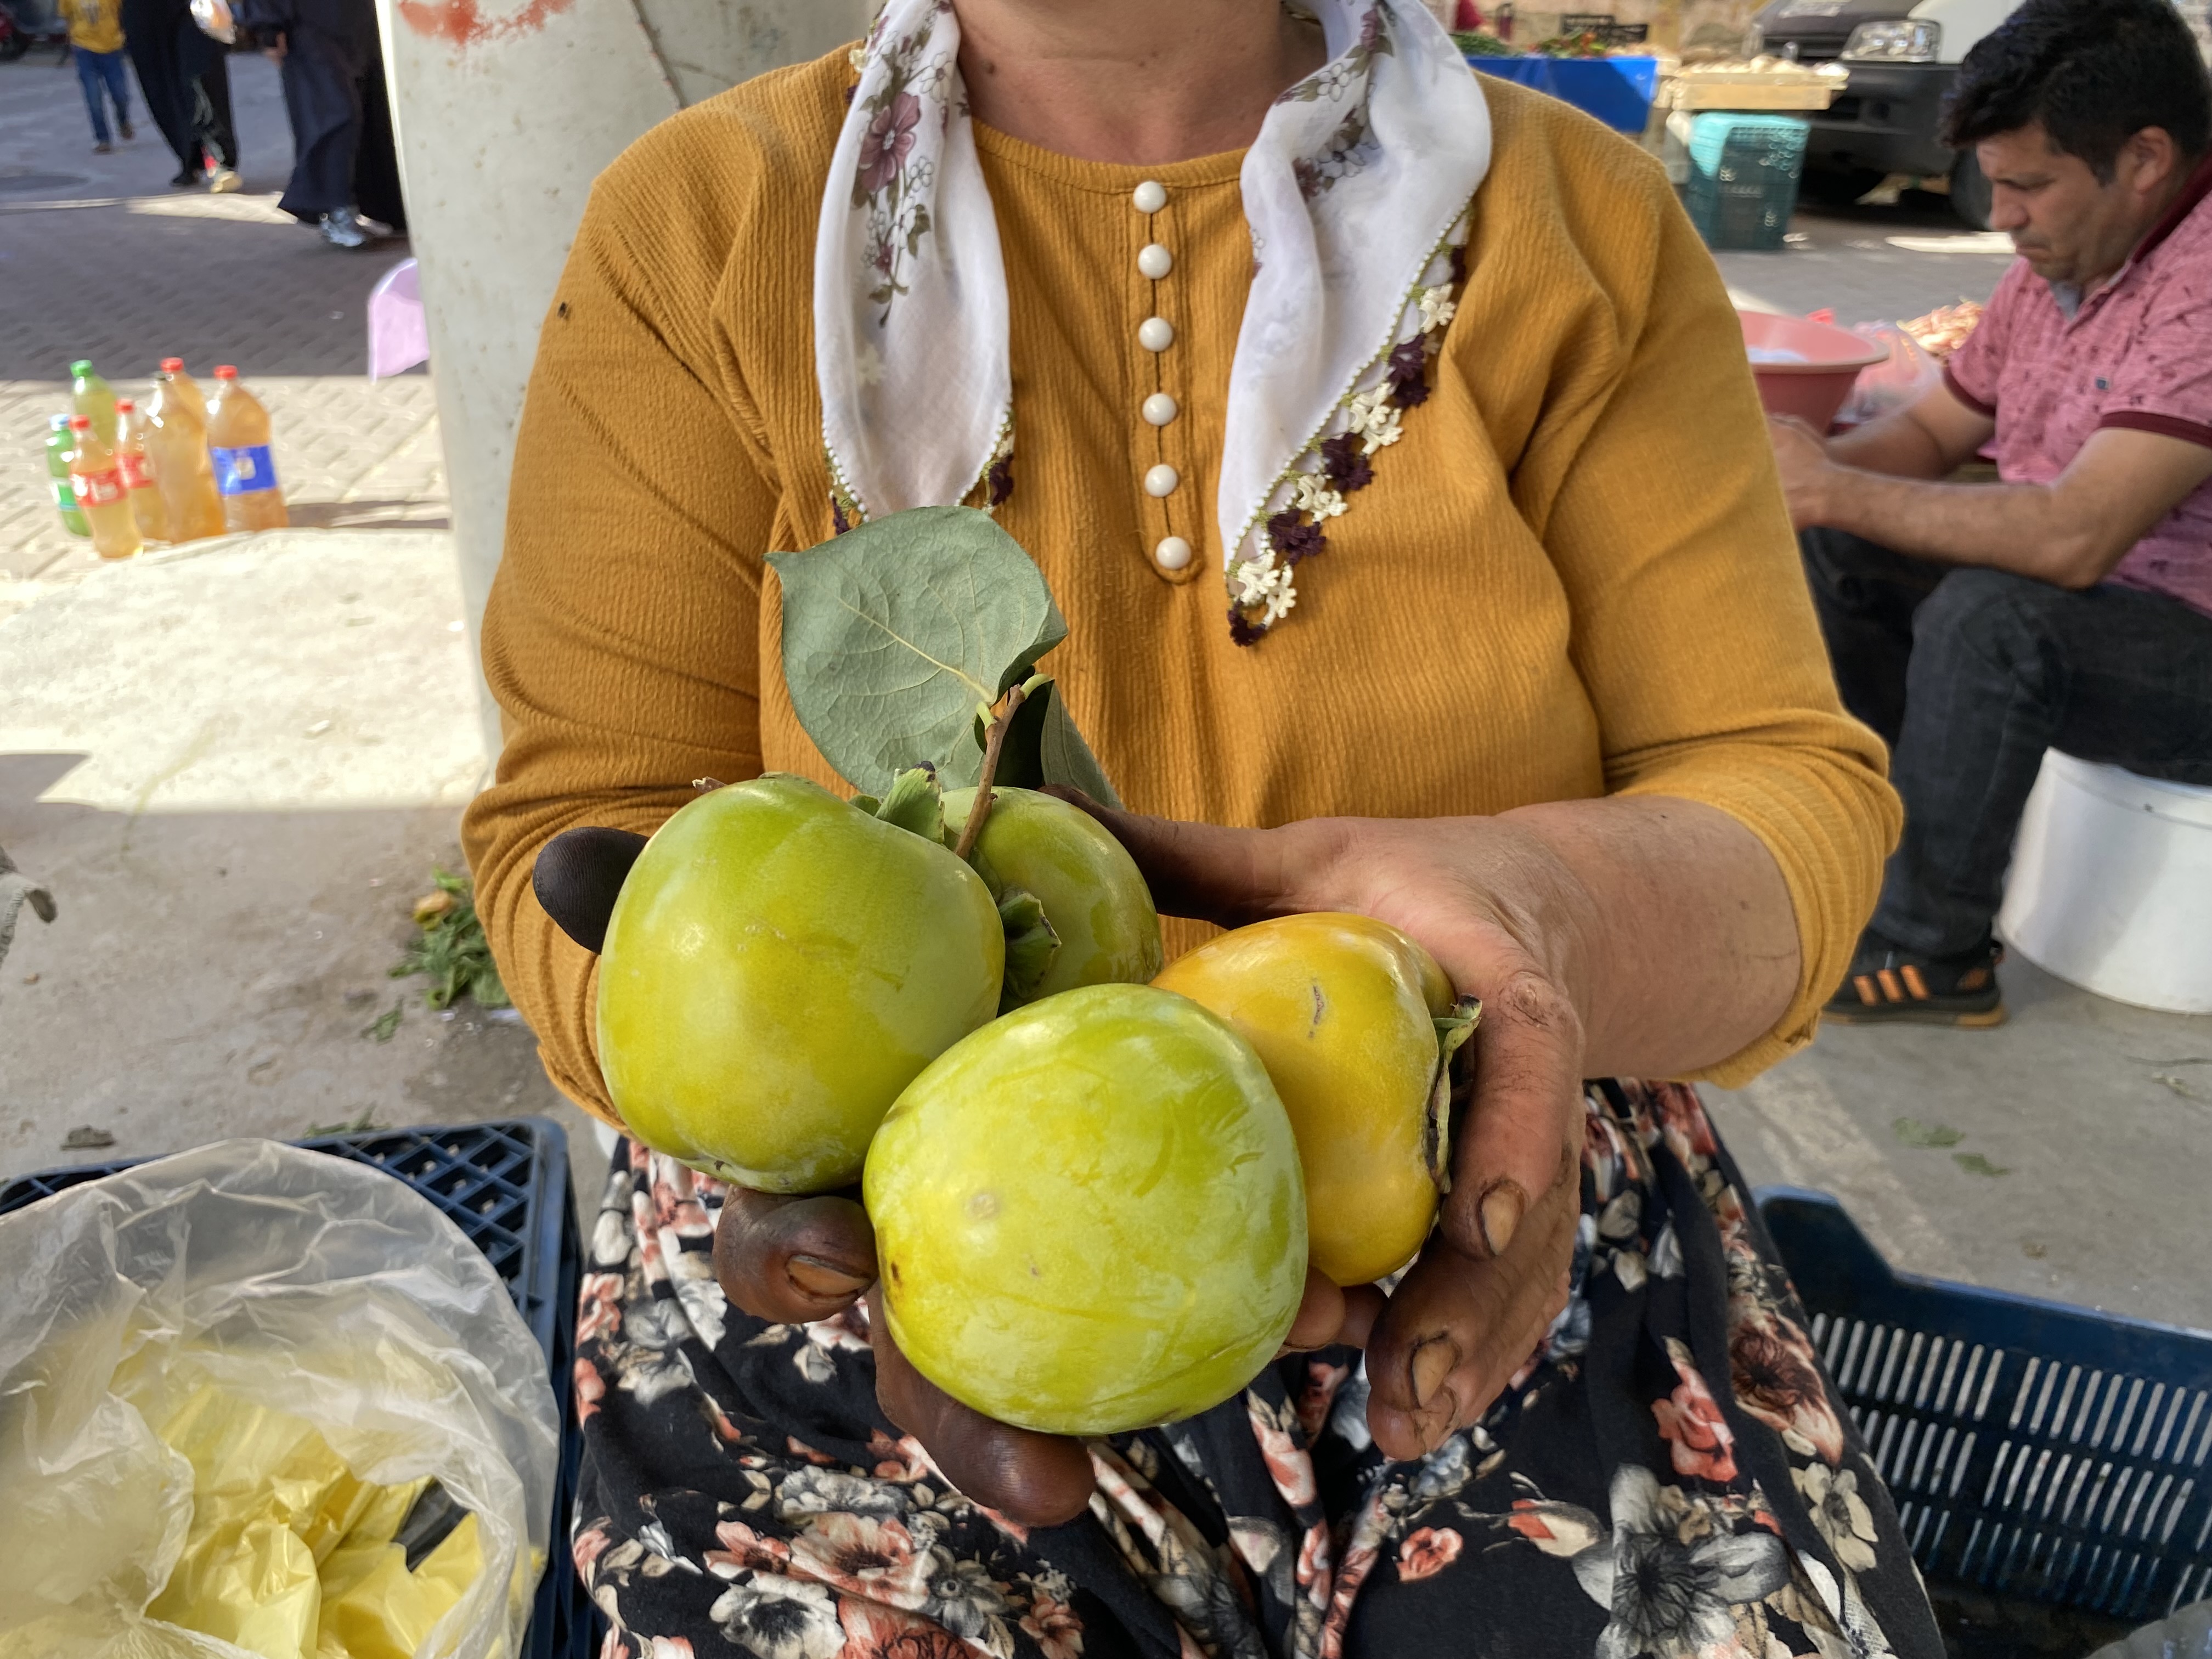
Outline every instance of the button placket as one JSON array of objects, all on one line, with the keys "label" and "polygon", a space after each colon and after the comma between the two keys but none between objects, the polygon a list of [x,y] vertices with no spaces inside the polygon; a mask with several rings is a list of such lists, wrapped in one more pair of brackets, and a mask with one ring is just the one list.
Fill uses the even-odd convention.
[{"label": "button placket", "polygon": [[1146,495],[1160,503],[1166,532],[1155,544],[1150,552],[1157,573],[1171,580],[1187,580],[1194,556],[1191,541],[1177,532],[1176,504],[1182,479],[1181,471],[1167,459],[1166,429],[1182,413],[1176,398],[1166,390],[1163,355],[1176,343],[1175,325],[1161,314],[1159,284],[1174,271],[1174,253],[1156,236],[1157,216],[1167,204],[1168,192],[1157,180],[1145,180],[1137,185],[1130,196],[1133,209],[1146,218],[1149,239],[1136,255],[1139,272],[1152,285],[1150,313],[1138,327],[1138,343],[1151,360],[1152,390],[1139,406],[1139,417],[1154,429],[1155,463],[1144,472],[1141,483]]}]

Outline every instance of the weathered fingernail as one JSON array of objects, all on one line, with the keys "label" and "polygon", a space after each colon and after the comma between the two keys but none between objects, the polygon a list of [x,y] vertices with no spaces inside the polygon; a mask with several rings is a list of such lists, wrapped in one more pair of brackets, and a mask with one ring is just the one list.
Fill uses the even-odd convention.
[{"label": "weathered fingernail", "polygon": [[1457,1346],[1449,1338],[1440,1335],[1424,1340],[1414,1350],[1409,1367],[1415,1410],[1425,1411],[1432,1396],[1461,1361]]},{"label": "weathered fingernail", "polygon": [[831,1262],[811,1255],[794,1255],[787,1259],[787,1275],[796,1286],[811,1295],[824,1297],[853,1295],[865,1289],[868,1281]]},{"label": "weathered fingernail", "polygon": [[1436,1452],[1457,1430],[1459,1413],[1455,1390],[1447,1386],[1441,1389],[1432,1411],[1424,1414],[1420,1433],[1425,1455]]},{"label": "weathered fingernail", "polygon": [[1502,1255],[1509,1247],[1526,1210],[1526,1195],[1517,1183],[1509,1178],[1498,1181],[1483,1198],[1479,1207],[1479,1222],[1486,1246],[1492,1257]]}]

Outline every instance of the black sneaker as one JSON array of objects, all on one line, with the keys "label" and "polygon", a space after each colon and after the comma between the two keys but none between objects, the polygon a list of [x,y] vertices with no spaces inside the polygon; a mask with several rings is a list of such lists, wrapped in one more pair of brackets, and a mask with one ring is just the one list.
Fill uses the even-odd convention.
[{"label": "black sneaker", "polygon": [[1967,952],[1944,957],[1920,957],[1893,945],[1870,930],[1863,935],[1846,980],[1823,1008],[1824,1018],[1842,1024],[1917,1023],[1979,1029],[2002,1024],[2007,1018],[1995,969],[2004,956],[2002,946],[1990,940]]}]

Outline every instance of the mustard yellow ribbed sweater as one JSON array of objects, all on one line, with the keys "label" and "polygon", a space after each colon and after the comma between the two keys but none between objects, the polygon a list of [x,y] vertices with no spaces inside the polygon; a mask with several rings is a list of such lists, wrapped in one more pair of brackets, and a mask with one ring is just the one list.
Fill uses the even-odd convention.
[{"label": "mustard yellow ribbed sweater", "polygon": [[[978,128],[1010,283],[1017,451],[1002,525],[1038,562],[1072,629],[1050,663],[1078,722],[1132,808],[1230,825],[1270,825],[1310,815],[1463,815],[1613,792],[1681,796],[1726,810],[1762,837],[1786,875],[1804,945],[1800,994],[1773,1033],[1711,1073],[1741,1080],[1805,1040],[1871,906],[1899,816],[1877,739],[1840,712],[1802,576],[1739,334],[1720,280],[1656,166],[1622,140],[1554,100],[1487,79],[1496,152],[1475,205],[1465,287],[1423,402],[1299,576],[1298,609],[1255,648],[1231,643],[1212,507],[1230,366],[1252,265],[1234,154],[1146,169],[1073,161]],[[529,891],[531,860],[550,836],[581,823],[650,830],[692,795],[691,780],[783,769],[837,782],[797,725],[779,670],[779,596],[763,556],[832,533],[810,329],[815,221],[852,71],[842,52],[727,92],[646,134],[599,180],[546,322],[518,441],[506,552],[483,624],[483,662],[507,728],[496,784],[470,809],[465,835],[492,945],[556,1085],[606,1115],[592,1046],[594,961],[554,928]],[[1149,550],[1173,532],[1198,550],[1179,576],[1156,568]],[[1140,348],[1137,326],[1157,306],[1176,331],[1164,354]],[[1168,204],[1149,228],[1129,193],[1146,177],[1166,185]],[[1153,235],[1176,259],[1157,291],[1135,261]],[[1138,413],[1154,389],[1171,392],[1183,413],[1159,429]],[[1142,475],[1165,459],[1183,481],[1164,500],[1146,494]],[[924,443],[932,410],[907,416]]]}]

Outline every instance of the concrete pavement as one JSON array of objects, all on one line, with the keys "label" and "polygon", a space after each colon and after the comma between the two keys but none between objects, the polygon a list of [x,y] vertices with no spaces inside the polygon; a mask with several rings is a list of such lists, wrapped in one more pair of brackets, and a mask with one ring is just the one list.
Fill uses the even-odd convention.
[{"label": "concrete pavement", "polygon": [[[0,1176],[73,1163],[166,1152],[234,1133],[295,1138],[321,1126],[453,1122],[542,1112],[564,1123],[587,1204],[605,1170],[582,1116],[544,1079],[530,1033],[510,1013],[488,1016],[466,1000],[443,1016],[424,1006],[422,981],[388,977],[414,927],[408,911],[438,865],[458,870],[457,814],[486,775],[451,540],[441,532],[295,531],[202,542],[47,585],[34,602],[0,622],[0,845],[53,892],[59,914],[50,926],[24,916],[0,977]],[[80,1127],[112,1137],[112,1146],[71,1152],[63,1143]]]},{"label": "concrete pavement", "polygon": [[[570,1128],[585,1203],[594,1202],[604,1165],[581,1116],[545,1083],[527,1030],[465,1003],[448,1018],[423,1006],[420,982],[386,977],[412,930],[407,910],[437,866],[458,869],[457,813],[486,774],[428,375],[368,381],[363,306],[373,283],[408,251],[404,240],[349,254],[276,209],[291,159],[276,68],[250,55],[230,60],[245,191],[222,198],[166,187],[176,162],[147,122],[111,155],[94,156],[74,72],[43,54],[0,68],[0,846],[54,888],[60,915],[44,927],[26,913],[0,979],[0,1174],[170,1151],[235,1133],[288,1137],[365,1118],[386,1126],[546,1112]],[[204,383],[216,362],[236,362],[272,414],[282,480],[297,530],[258,539],[223,538],[105,567],[52,514],[40,449],[48,415],[66,407],[68,362],[88,355],[120,390],[138,390],[164,355],[182,355]],[[112,1147],[64,1150],[70,1130],[112,1135]],[[377,1018],[398,1006],[398,1025],[380,1042]]]},{"label": "concrete pavement", "polygon": [[12,580],[60,578],[95,563],[87,543],[67,534],[52,512],[40,451],[49,415],[66,410],[69,362],[89,356],[121,393],[143,396],[161,357],[179,355],[205,386],[217,362],[234,362],[273,415],[276,458],[295,525],[443,526],[447,517],[430,380],[420,372],[373,385],[367,378],[364,308],[369,289],[408,252],[404,239],[353,252],[334,249],[274,205],[290,168],[290,143],[275,66],[253,55],[232,57],[231,76],[245,191],[221,197],[167,188],[177,163],[148,120],[110,155],[94,155],[74,70],[44,54],[0,67],[0,605]]}]

